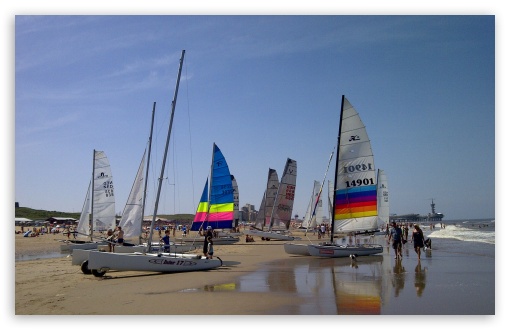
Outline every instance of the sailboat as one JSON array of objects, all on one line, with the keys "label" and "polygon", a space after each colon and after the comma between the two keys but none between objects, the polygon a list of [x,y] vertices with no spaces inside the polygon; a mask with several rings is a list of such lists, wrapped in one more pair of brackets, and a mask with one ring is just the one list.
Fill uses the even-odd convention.
[{"label": "sailboat", "polygon": [[[143,216],[145,208],[148,173],[149,169],[154,121],[156,102],[154,102],[153,107],[150,133],[149,138],[149,150],[147,160],[147,164],[144,176],[143,172],[145,163],[145,150],[132,188],[124,209],[119,225],[123,229],[125,241],[123,245],[115,245],[115,252],[121,253],[142,252],[149,252],[147,243],[143,243],[141,238],[143,222]],[[190,244],[186,244],[170,242],[170,251],[179,253],[191,251],[197,247]],[[162,242],[152,242],[151,245],[153,252],[162,248]],[[127,243],[125,242],[130,239],[137,239],[137,244]],[[102,247],[107,249],[107,246]]]},{"label": "sailboat", "polygon": [[[313,204],[313,208],[311,208],[311,213],[309,222],[316,223],[316,215],[321,213],[316,210],[320,210],[322,205],[322,191],[331,162],[334,153],[334,149],[330,155],[327,168],[323,178],[323,180],[317,188],[317,193],[312,196],[315,201]],[[308,248],[308,244],[300,243],[302,244],[294,243],[285,243],[284,248],[285,252],[292,255],[301,255],[306,256],[310,255]],[[314,186],[314,193],[318,183],[319,182],[315,181]],[[306,230],[311,227],[307,223]],[[310,208],[312,205],[313,199],[310,204]],[[305,234],[306,237],[306,231]]]},{"label": "sailboat", "polygon": [[75,249],[92,249],[97,248],[98,244],[105,242],[104,238],[98,240],[93,237],[94,231],[99,232],[105,232],[109,229],[114,229],[115,225],[115,200],[112,174],[109,161],[104,151],[93,150],[93,165],[92,178],[89,185],[79,221],[77,226],[76,233],[78,240],[67,240],[60,246],[61,252],[71,252]]},{"label": "sailboat", "polygon": [[[297,173],[297,163],[295,160],[288,158],[285,165],[283,175],[277,189],[272,207],[271,195],[267,188],[263,200],[265,221],[269,221],[268,231],[254,227],[246,232],[248,234],[262,237],[263,241],[272,239],[281,240],[296,240],[301,238],[290,235],[289,230],[293,207]],[[268,180],[268,189],[269,187],[272,173],[270,168]],[[269,210],[271,210],[269,219],[266,218]]]},{"label": "sailboat", "polygon": [[[209,259],[201,255],[191,254],[165,253],[115,253],[96,251],[89,251],[88,267],[94,276],[100,277],[110,270],[145,271],[164,272],[184,272],[214,269],[222,266],[221,258]],[[181,74],[185,51],[183,49],[181,57],[176,86],[172,103],[172,107],[165,149],[162,164],[153,216],[151,223],[149,238],[147,244],[150,252],[151,247],[153,230],[156,220],[162,184],[164,178],[166,161],[170,139]]]},{"label": "sailboat", "polygon": [[279,181],[277,172],[273,169],[269,168],[268,172],[268,176],[266,186],[260,206],[255,221],[253,228],[259,231],[263,231],[265,227],[269,227],[271,216],[271,214],[278,190]]},{"label": "sailboat", "polygon": [[[201,231],[209,226],[212,230],[222,229],[232,230],[234,226],[234,200],[233,177],[230,172],[227,162],[223,154],[217,145],[213,142],[213,154],[211,163],[210,180],[206,178],[206,182],[203,191],[191,229],[191,231]],[[232,244],[239,241],[239,237],[225,236],[213,237],[214,244]],[[181,242],[195,242],[197,238],[181,238]]]},{"label": "sailboat", "polygon": [[231,230],[224,229],[221,231],[217,232],[218,237],[237,237],[242,235],[243,234],[238,231],[239,219],[240,221],[239,214],[240,216],[239,209],[239,193],[237,181],[234,175],[231,175],[232,183],[233,194],[234,206],[234,215],[233,226]]},{"label": "sailboat", "polygon": [[[302,224],[299,229],[307,231],[316,227],[317,225],[317,217],[322,217],[322,199],[318,198],[319,191],[321,186],[320,182],[314,179],[314,183],[312,192],[306,212]],[[315,204],[317,200],[317,208],[316,217],[313,216],[313,212]]]},{"label": "sailboat", "polygon": [[[115,252],[120,253],[149,252],[147,243],[142,243],[141,237],[146,197],[148,172],[150,160],[156,102],[153,103],[151,126],[148,144],[147,166],[145,168],[145,161],[147,150],[144,151],[138,170],[120,220],[119,224],[124,232],[124,236],[125,242],[121,245],[115,245]],[[73,250],[72,255],[72,265],[80,265],[83,273],[90,274],[88,267],[88,260],[91,248],[86,249],[80,247]],[[187,245],[171,242],[170,251],[179,253],[191,251],[197,247],[190,244]],[[103,242],[94,247],[101,251],[109,251],[109,246],[107,242]],[[153,250],[159,250],[160,242],[152,243]],[[127,243],[130,240],[136,239],[137,243]]]},{"label": "sailboat", "polygon": [[[352,240],[352,235],[375,232],[378,228],[377,191],[377,184],[373,153],[366,129],[358,113],[345,96],[342,96],[342,102],[338,138],[334,188],[335,192],[333,203],[331,230],[331,241],[327,244],[309,244],[308,248],[310,255],[326,257],[344,257],[352,255],[363,256],[383,253],[383,246],[376,244],[360,244]],[[345,237],[337,242],[333,242],[335,234],[349,235],[347,242]]]}]

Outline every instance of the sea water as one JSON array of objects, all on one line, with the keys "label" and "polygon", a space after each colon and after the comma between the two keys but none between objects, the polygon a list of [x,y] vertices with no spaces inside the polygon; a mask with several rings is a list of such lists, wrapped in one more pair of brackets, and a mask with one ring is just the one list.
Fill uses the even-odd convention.
[{"label": "sea water", "polygon": [[404,259],[400,262],[393,259],[393,250],[386,240],[384,236],[377,236],[384,248],[383,255],[360,257],[354,262],[349,258],[318,258],[289,256],[288,258],[267,264],[253,272],[242,276],[233,282],[186,290],[254,292],[292,296],[295,303],[267,313],[282,314],[373,314],[408,315],[412,314],[435,315],[439,314],[490,315],[495,313],[495,219],[471,220],[445,221],[431,225],[420,224],[426,237],[432,240],[432,249],[422,253],[421,264],[417,259],[412,242],[407,243],[403,249]]},{"label": "sea water", "polygon": [[464,220],[444,221],[442,224],[446,228],[441,228],[441,223],[435,223],[433,231],[426,227],[422,228],[426,237],[431,238],[432,242],[432,249],[437,250],[448,251],[463,254],[485,255],[491,257],[495,257],[495,219],[478,219],[474,220]]}]

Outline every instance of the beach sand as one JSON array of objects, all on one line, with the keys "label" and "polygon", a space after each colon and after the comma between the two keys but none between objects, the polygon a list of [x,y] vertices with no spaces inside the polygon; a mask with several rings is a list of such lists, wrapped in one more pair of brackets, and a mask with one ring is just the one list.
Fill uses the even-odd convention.
[{"label": "beach sand", "polygon": [[[381,257],[359,257],[355,266],[349,258],[320,258],[292,256],[284,252],[283,241],[262,241],[257,237],[255,243],[240,242],[232,245],[216,245],[215,252],[225,263],[221,268],[209,271],[167,274],[129,271],[111,271],[101,278],[83,274],[78,266],[71,266],[71,256],[15,262],[14,315],[274,315],[339,314],[434,315],[497,315],[495,296],[495,261],[481,256],[477,257],[452,254],[447,251],[433,250],[431,255],[423,255],[419,264],[411,244],[406,244],[403,261],[397,265],[392,251],[382,236],[375,236],[385,248]],[[30,238],[15,235],[16,256],[59,251],[61,234]],[[337,294],[326,291],[318,292],[331,285],[322,283],[332,272],[338,279],[333,283]],[[318,242],[317,237],[309,234],[297,243]],[[486,325],[496,321],[496,317],[471,320]],[[301,279],[317,283],[300,284]],[[295,231],[295,236],[303,236],[302,232]]]}]

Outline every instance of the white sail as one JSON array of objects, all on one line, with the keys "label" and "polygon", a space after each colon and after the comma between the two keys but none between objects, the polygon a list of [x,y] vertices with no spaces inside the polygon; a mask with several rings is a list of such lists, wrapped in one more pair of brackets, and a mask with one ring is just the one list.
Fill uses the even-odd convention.
[{"label": "white sail", "polygon": [[77,233],[77,237],[81,238],[82,239],[85,237],[90,237],[91,234],[90,229],[90,208],[91,202],[90,198],[91,186],[91,182],[89,182],[89,184],[84,204],[83,205],[82,210],[78,224],[76,229]]},{"label": "white sail", "polygon": [[270,231],[274,227],[279,227],[283,225],[286,229],[289,229],[290,223],[292,216],[293,206],[295,193],[297,173],[297,161],[288,158],[285,167],[278,189],[276,200],[271,213]]},{"label": "white sail", "polygon": [[368,231],[377,229],[377,185],[374,159],[370,141],[364,125],[358,113],[345,97],[343,97],[337,154],[337,164],[335,184],[334,215],[334,233]]},{"label": "white sail", "polygon": [[232,227],[236,227],[238,225],[239,221],[239,194],[237,182],[234,176],[232,174],[231,176],[232,180],[232,184],[234,201],[234,222]]},{"label": "white sail", "polygon": [[311,229],[317,226],[317,219],[318,217],[322,223],[322,197],[318,202],[316,211],[316,215],[312,217],[312,214],[315,207],[315,203],[317,202],[317,198],[320,191],[321,183],[318,181],[314,180],[313,190],[302,225],[305,229]]},{"label": "white sail", "polygon": [[129,196],[123,211],[121,220],[119,224],[124,232],[124,238],[139,238],[141,234],[141,230],[143,218],[142,212],[143,202],[143,189],[145,181],[144,176],[145,161],[146,151],[144,153],[141,161]]},{"label": "white sail", "polygon": [[[322,192],[317,203],[316,213],[313,219],[312,218],[312,223],[314,226],[318,224],[318,225],[322,224],[323,220],[323,197]],[[320,182],[318,188],[319,189],[317,193],[316,197],[316,199],[319,194],[321,187]]]},{"label": "white sail", "polygon": [[94,163],[93,203],[93,208],[92,212],[93,220],[93,231],[103,231],[109,229],[114,229],[115,225],[115,201],[113,181],[110,165],[108,160],[104,152],[95,150]]},{"label": "white sail", "polygon": [[266,226],[270,225],[271,214],[276,196],[278,191],[278,184],[279,186],[278,175],[276,170],[270,168],[268,172],[268,177],[267,181],[266,190],[264,193],[259,210],[255,223],[255,227],[262,229]]},{"label": "white sail", "polygon": [[331,223],[331,217],[333,209],[333,205],[334,189],[334,182],[328,180],[328,208],[327,219],[324,219],[329,223]]},{"label": "white sail", "polygon": [[377,192],[377,198],[378,206],[377,204],[378,214],[378,223],[379,227],[385,227],[389,222],[389,217],[390,213],[389,208],[389,201],[388,182],[387,177],[384,170],[379,169],[378,174],[377,185],[378,183]]}]

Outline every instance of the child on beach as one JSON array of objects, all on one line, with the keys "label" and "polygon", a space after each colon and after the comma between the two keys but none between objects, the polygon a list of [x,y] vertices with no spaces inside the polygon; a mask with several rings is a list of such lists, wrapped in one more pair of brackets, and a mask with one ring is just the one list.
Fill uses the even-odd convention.
[{"label": "child on beach", "polygon": [[166,231],[165,229],[165,236],[160,239],[160,241],[164,243],[164,252],[170,252],[170,238],[169,233],[171,232],[167,229]]}]

